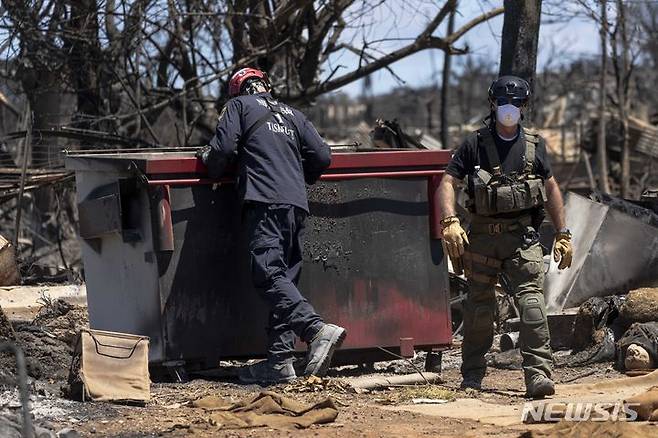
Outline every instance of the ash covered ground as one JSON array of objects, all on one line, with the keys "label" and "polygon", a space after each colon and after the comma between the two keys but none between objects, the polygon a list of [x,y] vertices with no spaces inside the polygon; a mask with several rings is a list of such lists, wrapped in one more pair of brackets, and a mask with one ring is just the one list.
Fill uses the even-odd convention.
[{"label": "ash covered ground", "polygon": [[[62,300],[45,302],[34,320],[30,322],[14,322],[9,329],[5,320],[2,330],[5,339],[13,340],[24,351],[28,375],[34,383],[42,384],[51,392],[55,390],[57,386],[66,380],[77,333],[80,329],[88,327],[88,318],[86,308],[72,305]],[[4,353],[0,355],[3,385],[14,384],[16,376],[15,360],[12,353]]]},{"label": "ash covered ground", "polygon": [[[476,395],[459,390],[461,361],[459,346],[443,353],[443,382],[435,385],[422,385],[410,388],[392,387],[382,390],[354,392],[344,382],[346,378],[357,376],[386,376],[415,373],[423,369],[425,354],[420,352],[413,359],[378,362],[371,366],[347,366],[331,370],[329,377],[320,384],[309,384],[302,380],[292,384],[266,388],[303,402],[313,403],[329,395],[339,409],[339,416],[334,423],[292,432],[263,428],[224,431],[211,421],[206,411],[192,407],[191,402],[205,396],[212,395],[235,401],[252,397],[265,389],[255,385],[244,386],[237,383],[234,363],[214,371],[190,376],[192,381],[184,383],[153,383],[152,400],[144,406],[132,406],[107,403],[84,403],[68,400],[63,396],[77,332],[87,324],[86,308],[68,304],[62,301],[46,302],[34,321],[3,324],[4,333],[11,337],[24,349],[28,365],[31,410],[35,423],[46,436],[53,436],[58,431],[71,429],[81,436],[125,437],[158,436],[166,437],[185,436],[349,436],[473,436],[516,437],[528,429],[524,425],[496,426],[471,419],[438,418],[402,410],[388,410],[410,402],[411,398],[458,397],[476,397],[484,402],[499,405],[521,404],[525,401],[522,374],[518,367],[519,357],[514,351],[501,354],[494,350],[489,357],[490,367],[484,382],[484,390]],[[2,382],[0,397],[0,436],[20,436],[20,404],[15,384],[15,368],[12,355],[5,354],[1,356]],[[585,383],[621,376],[608,362],[580,367],[559,367],[555,373],[556,382]]]},{"label": "ash covered ground", "polygon": [[[31,396],[31,411],[35,419],[35,423],[45,435],[61,429],[50,423],[51,419],[62,418],[76,403],[60,398],[62,389],[66,383],[77,333],[82,328],[88,327],[88,319],[86,307],[72,305],[62,300],[45,300],[33,321],[20,321],[10,322],[4,315],[0,324],[0,335],[3,341],[9,341],[19,346],[24,353],[28,378],[28,386]],[[0,435],[4,437],[20,436],[21,424],[18,420],[21,408],[17,387],[16,359],[12,353],[4,352],[0,354]]]}]

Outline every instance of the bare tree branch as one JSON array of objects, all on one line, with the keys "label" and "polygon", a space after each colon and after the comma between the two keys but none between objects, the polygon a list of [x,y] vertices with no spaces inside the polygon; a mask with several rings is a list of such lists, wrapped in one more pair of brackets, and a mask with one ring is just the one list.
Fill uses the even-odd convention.
[{"label": "bare tree branch", "polygon": [[[425,31],[412,43],[375,60],[356,70],[340,77],[309,88],[298,96],[290,96],[291,100],[298,100],[311,99],[319,95],[339,88],[347,84],[364,77],[393,63],[408,56],[423,50],[433,48],[444,50],[449,50],[455,54],[462,54],[466,52],[465,50],[452,48],[451,44],[455,42],[468,30],[492,17],[499,15],[503,12],[503,8],[497,8],[478,17],[460,28],[455,33],[444,38],[435,37],[430,35]],[[428,27],[434,27],[438,26],[437,20],[433,20]],[[445,17],[444,8],[437,14],[437,18],[442,15]]]}]

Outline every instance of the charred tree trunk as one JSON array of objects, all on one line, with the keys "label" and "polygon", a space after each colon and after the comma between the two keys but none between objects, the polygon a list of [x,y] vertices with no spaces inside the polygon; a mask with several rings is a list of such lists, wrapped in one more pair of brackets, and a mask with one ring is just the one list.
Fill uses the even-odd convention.
[{"label": "charred tree trunk", "polygon": [[71,38],[67,38],[66,45],[68,55],[67,60],[72,81],[77,93],[77,122],[80,127],[91,128],[88,121],[102,113],[103,105],[100,89],[101,77],[100,79],[101,53],[99,40],[98,17],[98,6],[95,0],[79,0],[71,3],[71,18],[68,24]]},{"label": "charred tree trunk", "polygon": [[[533,91],[537,58],[541,8],[542,0],[504,0],[504,6],[505,10],[502,37],[501,58],[499,75],[513,75],[518,76],[528,81]],[[526,118],[532,121],[532,98],[526,111]]]},{"label": "charred tree trunk", "polygon": [[[451,64],[451,55],[448,51],[444,51],[444,63],[442,75],[440,114],[440,140],[444,149],[448,149],[449,138],[448,131],[449,126],[448,117],[448,95],[450,86]],[[454,10],[450,14],[448,24],[448,34],[452,34],[454,30],[455,13],[458,6],[456,3]]]},{"label": "charred tree trunk", "polygon": [[607,13],[607,0],[601,0],[601,25],[600,29],[601,49],[601,69],[599,83],[599,113],[597,161],[599,177],[599,190],[605,193],[609,193],[610,189],[608,179],[608,167],[606,139],[606,83],[608,56],[607,53],[607,36],[608,32]]},{"label": "charred tree trunk", "polygon": [[621,65],[618,91],[619,93],[619,113],[621,124],[622,154],[621,159],[621,198],[627,198],[631,195],[630,190],[630,155],[629,132],[629,100],[628,98],[631,67],[629,57],[629,37],[626,25],[626,7],[623,0],[617,0],[617,12],[619,24],[619,29],[621,33]]},{"label": "charred tree trunk", "polygon": [[629,36],[627,31],[626,14],[626,7],[623,0],[616,0],[616,24],[610,33],[612,54],[612,60],[615,76],[615,92],[617,113],[619,120],[619,137],[621,149],[619,180],[619,195],[624,198],[630,197],[630,151],[628,122],[630,107],[629,93],[630,89],[631,64],[629,57]]}]

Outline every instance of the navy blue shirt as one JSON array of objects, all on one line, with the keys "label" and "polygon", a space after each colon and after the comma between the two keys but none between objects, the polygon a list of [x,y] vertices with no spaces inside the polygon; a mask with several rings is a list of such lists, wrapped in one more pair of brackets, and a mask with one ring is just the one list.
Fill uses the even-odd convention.
[{"label": "navy blue shirt", "polygon": [[[218,122],[215,135],[210,142],[211,149],[208,160],[221,163],[214,176],[222,172],[227,164],[237,155],[238,177],[238,190],[243,201],[254,201],[273,204],[287,204],[299,207],[308,212],[308,205],[305,182],[313,183],[331,163],[331,152],[329,147],[320,136],[310,121],[299,111],[276,100],[268,92],[260,94],[239,96],[230,100],[222,110]],[[264,116],[270,114],[269,118],[245,139],[243,135]]]}]

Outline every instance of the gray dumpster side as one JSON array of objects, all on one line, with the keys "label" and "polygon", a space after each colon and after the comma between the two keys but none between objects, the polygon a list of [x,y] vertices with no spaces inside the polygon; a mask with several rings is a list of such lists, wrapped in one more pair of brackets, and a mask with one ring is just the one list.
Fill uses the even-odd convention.
[{"label": "gray dumpster side", "polygon": [[[84,267],[84,274],[88,292],[88,308],[90,323],[93,329],[113,331],[150,336],[149,360],[156,362],[164,360],[165,354],[160,306],[158,274],[157,265],[153,256],[153,248],[150,210],[138,207],[149,203],[146,190],[140,190],[130,195],[130,200],[133,204],[133,222],[129,231],[140,235],[125,235],[121,232],[109,232],[92,239],[81,238],[80,242]],[[114,194],[118,180],[132,176],[128,173],[113,167],[98,167],[96,162],[91,168],[81,161],[75,166],[78,205],[83,205],[85,200],[97,198],[99,188]],[[101,218],[104,212],[97,208],[85,213],[92,222],[101,222],[102,219],[95,219],[94,214]]]}]

